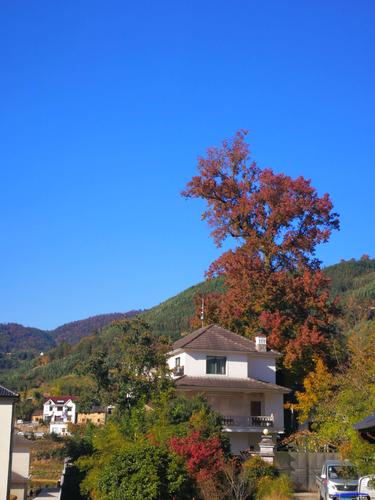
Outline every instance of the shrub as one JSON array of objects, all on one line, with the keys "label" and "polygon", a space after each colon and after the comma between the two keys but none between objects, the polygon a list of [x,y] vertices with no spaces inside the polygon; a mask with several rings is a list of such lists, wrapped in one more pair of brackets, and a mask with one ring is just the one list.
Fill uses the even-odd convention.
[{"label": "shrub", "polygon": [[193,484],[188,475],[183,462],[180,457],[154,445],[141,443],[127,448],[113,455],[112,459],[102,469],[98,482],[100,498],[104,500],[116,500],[120,498],[150,500],[166,500],[174,498],[189,499],[193,497]]},{"label": "shrub", "polygon": [[171,450],[178,455],[184,458],[187,469],[193,478],[197,480],[206,480],[215,476],[222,469],[224,456],[219,437],[202,438],[200,431],[194,431],[189,435],[181,438],[175,437],[171,438],[170,443]]},{"label": "shrub", "polygon": [[262,478],[267,477],[272,479],[278,477],[278,472],[277,468],[273,465],[269,463],[264,461],[260,456],[254,456],[244,462],[243,467],[243,473],[248,480],[251,486],[252,490],[256,490],[259,482]]},{"label": "shrub", "polygon": [[283,474],[278,477],[274,478],[267,476],[260,479],[257,486],[257,490],[255,496],[256,500],[287,500],[293,497],[293,486],[292,482],[289,477]]}]

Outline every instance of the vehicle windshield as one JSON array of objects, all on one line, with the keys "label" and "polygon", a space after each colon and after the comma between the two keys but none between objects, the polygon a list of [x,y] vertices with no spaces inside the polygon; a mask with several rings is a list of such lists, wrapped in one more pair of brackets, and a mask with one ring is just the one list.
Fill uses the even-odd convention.
[{"label": "vehicle windshield", "polygon": [[357,471],[355,467],[350,465],[336,465],[332,466],[328,466],[328,475],[329,479],[336,479],[351,480],[358,479],[359,476]]}]

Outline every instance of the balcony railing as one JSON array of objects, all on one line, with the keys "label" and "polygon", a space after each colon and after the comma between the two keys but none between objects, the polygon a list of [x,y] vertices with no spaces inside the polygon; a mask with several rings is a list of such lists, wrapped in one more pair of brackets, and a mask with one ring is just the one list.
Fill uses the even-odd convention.
[{"label": "balcony railing", "polygon": [[174,368],[173,369],[173,374],[176,376],[180,376],[184,375],[184,366],[178,366]]},{"label": "balcony railing", "polygon": [[222,416],[222,425],[225,427],[239,427],[262,428],[272,428],[274,425],[274,418],[271,414],[271,416]]}]

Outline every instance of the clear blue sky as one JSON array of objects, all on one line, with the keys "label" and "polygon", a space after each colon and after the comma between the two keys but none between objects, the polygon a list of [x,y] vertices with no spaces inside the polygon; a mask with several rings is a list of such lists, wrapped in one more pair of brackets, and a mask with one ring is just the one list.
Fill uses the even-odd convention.
[{"label": "clear blue sky", "polygon": [[242,127],[250,130],[249,139],[255,159],[262,165],[296,176],[301,174],[311,179],[320,193],[329,192],[341,217],[342,229],[318,252],[325,265],[367,253],[374,257],[375,5],[373,1],[262,0],[168,1],[29,1],[7,0],[1,2],[0,61],[1,213],[0,322],[14,321],[45,328],[100,313],[149,307],[202,280],[205,269],[218,255],[204,223],[200,222],[201,202],[183,200],[179,193],[196,169],[196,156]]}]

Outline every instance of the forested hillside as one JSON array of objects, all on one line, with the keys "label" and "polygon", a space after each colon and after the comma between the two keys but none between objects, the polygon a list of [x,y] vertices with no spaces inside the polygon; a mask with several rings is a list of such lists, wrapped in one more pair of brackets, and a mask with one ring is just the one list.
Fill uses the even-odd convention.
[{"label": "forested hillside", "polygon": [[22,360],[29,359],[43,351],[50,349],[56,345],[53,337],[50,332],[43,331],[36,328],[26,327],[22,325],[14,323],[0,324],[0,368],[13,368]]},{"label": "forested hillside", "polygon": [[209,281],[206,281],[191,287],[175,296],[144,312],[142,316],[150,325],[154,333],[159,336],[164,335],[172,339],[176,339],[180,334],[190,329],[189,320],[193,316],[195,308],[194,303],[194,297],[200,294],[205,294],[213,292],[220,293],[223,289],[223,285],[222,280],[217,279]]},{"label": "forested hillside", "polygon": [[338,295],[345,300],[352,298],[365,301],[375,299],[375,259],[370,259],[365,256],[357,261],[354,259],[347,261],[343,261],[340,263],[326,268],[325,272],[331,280],[332,296]]},{"label": "forested hillside", "polygon": [[81,320],[67,323],[53,330],[47,331],[32,327],[28,327],[15,323],[6,323],[0,324],[0,369],[16,368],[21,360],[31,359],[43,352],[47,351],[57,346],[62,342],[66,342],[73,345],[79,342],[82,338],[91,334],[95,331],[99,330],[116,320],[135,315],[140,311],[132,311],[125,313],[113,313],[94,316]]},{"label": "forested hillside", "polygon": [[[71,393],[80,391],[81,382],[78,377],[74,375],[76,369],[86,361],[88,356],[93,352],[100,349],[106,351],[112,343],[117,328],[110,325],[99,329],[95,327],[92,334],[83,338],[75,345],[71,346],[64,342],[49,351],[43,356],[33,360],[24,361],[17,370],[8,370],[4,369],[0,371],[0,381],[11,388],[19,390],[40,386],[44,384],[60,384],[60,389]],[[223,286],[219,279],[208,282],[204,282],[194,286],[141,314],[142,318],[149,323],[157,337],[163,335],[172,340],[189,329],[189,320],[194,313],[194,297],[199,294],[210,292],[220,292]],[[374,298],[375,280],[375,260],[362,259],[358,261],[346,261],[329,267],[324,270],[332,281],[332,293],[341,297],[344,313],[348,309],[345,304],[356,302],[357,306],[368,308],[369,302]],[[69,325],[77,326],[81,321],[63,326],[66,331],[71,331]],[[115,319],[121,319],[122,315],[115,315]],[[108,319],[114,315],[103,315]]]},{"label": "forested hillside", "polygon": [[70,322],[59,327],[52,331],[51,333],[57,345],[63,341],[73,345],[78,342],[84,337],[91,334],[95,331],[100,329],[116,320],[122,319],[133,316],[139,313],[141,311],[130,311],[126,313],[111,313],[94,316],[81,320]]}]

